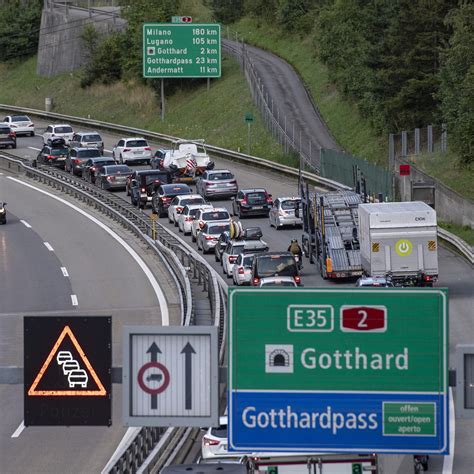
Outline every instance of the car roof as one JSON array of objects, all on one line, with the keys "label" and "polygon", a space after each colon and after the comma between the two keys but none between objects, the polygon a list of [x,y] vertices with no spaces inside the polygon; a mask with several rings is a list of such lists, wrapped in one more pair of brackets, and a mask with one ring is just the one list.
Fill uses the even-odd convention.
[{"label": "car roof", "polygon": [[98,150],[98,148],[94,147],[73,147],[72,149],[79,151],[85,151]]},{"label": "car roof", "polygon": [[283,200],[301,200],[301,197],[295,196],[285,196],[283,197],[279,197],[276,199]]},{"label": "car roof", "polygon": [[233,173],[229,170],[227,169],[215,169],[211,170],[207,170],[208,174],[218,173],[222,173],[226,172],[229,173]]},{"label": "car roof", "polygon": [[264,256],[292,256],[294,255],[290,252],[282,252],[275,251],[271,252],[267,252],[256,255],[259,257]]},{"label": "car roof", "polygon": [[100,135],[100,133],[96,131],[88,131],[90,132],[84,131],[79,131],[74,133],[76,133],[76,135],[83,135],[96,134]]},{"label": "car roof", "polygon": [[[213,209],[213,208],[212,204],[206,204],[203,203],[199,204],[190,204],[185,206],[190,210],[202,208],[207,209]],[[191,195],[182,195],[188,197]]]},{"label": "car roof", "polygon": [[119,140],[147,140],[143,137],[124,137]]},{"label": "car roof", "polygon": [[254,192],[267,192],[266,189],[262,188],[249,188],[247,189],[242,189],[239,191],[245,192],[243,193]]},{"label": "car roof", "polygon": [[71,128],[73,127],[69,124],[66,123],[62,124],[50,124],[47,126],[58,127],[71,127]]},{"label": "car roof", "polygon": [[157,175],[160,174],[160,175],[164,174],[168,174],[168,171],[163,170],[151,169],[143,169],[141,170],[136,170],[136,174],[138,175],[157,174]]},{"label": "car roof", "polygon": [[228,210],[227,209],[223,207],[219,207],[219,208],[214,207],[213,210],[217,212],[221,212],[224,211],[228,212]]},{"label": "car roof", "polygon": [[[175,196],[180,199],[182,198],[183,199],[203,198],[202,197],[200,194],[187,194],[183,195],[181,195]],[[206,204],[208,203],[206,203],[196,204],[201,206]]]}]

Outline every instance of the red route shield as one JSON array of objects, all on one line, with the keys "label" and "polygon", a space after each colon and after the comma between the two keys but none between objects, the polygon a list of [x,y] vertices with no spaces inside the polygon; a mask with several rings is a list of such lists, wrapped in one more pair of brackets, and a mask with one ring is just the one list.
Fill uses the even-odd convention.
[{"label": "red route shield", "polygon": [[341,323],[341,330],[344,332],[385,332],[387,328],[387,311],[385,306],[343,306],[340,313]]}]

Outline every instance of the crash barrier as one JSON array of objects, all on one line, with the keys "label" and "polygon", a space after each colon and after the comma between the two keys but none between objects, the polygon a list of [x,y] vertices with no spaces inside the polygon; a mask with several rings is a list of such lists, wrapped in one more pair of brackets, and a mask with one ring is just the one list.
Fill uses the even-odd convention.
[{"label": "crash barrier", "polygon": [[[153,225],[148,216],[130,205],[120,197],[89,184],[64,172],[47,167],[36,168],[16,156],[5,152],[0,154],[0,167],[13,173],[21,173],[34,180],[71,196],[101,212],[122,225],[148,244],[161,258],[175,282],[180,294],[182,313],[182,325],[193,325],[194,316],[191,292],[191,278],[197,280],[197,284],[208,294],[214,323],[219,329],[219,353],[221,363],[224,358],[225,349],[226,313],[226,289],[220,285],[215,273],[202,257],[194,254],[187,245],[176,238],[173,233],[157,222]],[[178,428],[167,428],[144,427],[133,430],[133,435],[120,451],[116,454],[103,472],[118,473],[136,472],[152,451],[156,457],[151,465],[164,465],[169,461],[169,457],[177,444],[182,444],[186,432]]]}]

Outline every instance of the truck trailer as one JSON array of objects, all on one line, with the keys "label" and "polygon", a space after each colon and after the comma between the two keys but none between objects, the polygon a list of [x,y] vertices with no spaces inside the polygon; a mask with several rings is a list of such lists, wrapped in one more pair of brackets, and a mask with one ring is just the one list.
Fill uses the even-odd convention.
[{"label": "truck trailer", "polygon": [[315,191],[311,193],[308,185],[302,184],[301,191],[303,227],[302,246],[305,256],[309,257],[311,263],[318,263],[321,274],[324,279],[341,279],[362,276],[362,270],[360,256],[360,248],[358,234],[358,207],[361,202],[361,198],[357,193],[350,191],[337,191],[321,193]]},{"label": "truck trailer", "polygon": [[393,202],[387,203],[359,204],[359,228],[361,263],[365,275],[373,277],[384,277],[390,280],[395,286],[432,286],[438,278],[437,228],[436,211],[423,202]]}]

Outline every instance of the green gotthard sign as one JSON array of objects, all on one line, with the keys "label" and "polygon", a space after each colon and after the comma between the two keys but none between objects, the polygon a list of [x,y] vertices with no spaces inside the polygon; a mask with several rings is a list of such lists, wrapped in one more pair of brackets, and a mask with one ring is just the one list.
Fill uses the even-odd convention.
[{"label": "green gotthard sign", "polygon": [[447,452],[447,348],[447,290],[424,289],[295,289],[289,290],[237,289],[229,291],[230,337],[229,366],[229,391],[231,428],[230,449],[267,450],[272,449],[373,452]]},{"label": "green gotthard sign", "polygon": [[221,76],[221,40],[219,24],[195,24],[147,23],[143,26],[143,77],[148,78],[175,78],[198,77],[207,78]]}]

